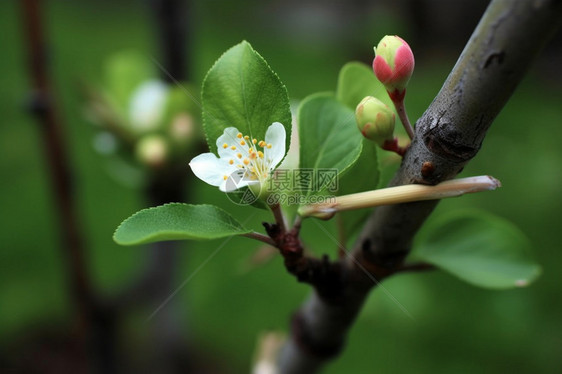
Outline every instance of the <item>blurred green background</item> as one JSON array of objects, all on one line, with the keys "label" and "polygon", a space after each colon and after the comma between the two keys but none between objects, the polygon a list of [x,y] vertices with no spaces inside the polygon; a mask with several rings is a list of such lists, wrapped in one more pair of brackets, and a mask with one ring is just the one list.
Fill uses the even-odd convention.
[{"label": "blurred green background", "polygon": [[[385,288],[415,317],[411,320],[385,293],[375,289],[351,332],[346,350],[325,372],[330,373],[500,373],[557,373],[562,363],[562,300],[560,293],[562,253],[557,231],[561,228],[562,140],[561,74],[555,68],[561,47],[552,42],[494,123],[480,153],[463,172],[463,176],[490,174],[501,180],[504,187],[495,192],[471,195],[442,202],[437,211],[471,207],[481,208],[513,221],[533,242],[537,260],[543,267],[543,276],[527,288],[508,291],[492,291],[475,288],[441,272],[401,275],[384,282]],[[481,1],[445,16],[427,11],[443,1],[426,1],[424,9],[415,1],[330,2],[314,1],[200,1],[192,2],[189,41],[189,79],[198,86],[211,65],[228,48],[246,38],[266,59],[287,86],[291,98],[299,100],[316,91],[334,90],[339,69],[349,59],[370,63],[373,45],[385,34],[399,34],[410,42],[418,63],[408,90],[407,104],[410,117],[418,118],[437,93],[486,5]],[[0,370],[17,368],[17,363],[30,358],[30,343],[41,331],[68,332],[73,310],[67,293],[68,283],[56,228],[56,218],[38,126],[25,109],[30,82],[27,71],[21,14],[18,1],[1,1],[0,6],[0,111],[3,120],[0,129],[0,210]],[[57,1],[44,1],[44,14],[50,45],[51,70],[61,110],[74,172],[79,211],[88,246],[87,259],[95,287],[102,294],[113,294],[140,272],[147,259],[138,247],[118,247],[112,240],[112,232],[123,219],[147,205],[140,191],[120,185],[105,172],[105,160],[91,147],[94,130],[84,118],[77,84],[78,80],[100,81],[104,60],[123,49],[136,49],[159,60],[154,18],[146,1]],[[222,241],[185,243],[178,266],[177,286],[198,271],[175,296],[182,325],[178,326],[201,354],[226,373],[249,372],[259,333],[268,330],[288,330],[289,317],[311,290],[286,274],[280,257],[254,270],[247,270],[248,261],[259,244],[235,237],[206,262]],[[128,357],[152,348],[146,337],[154,305],[128,316],[119,328],[119,345]],[[218,204],[257,230],[268,215],[261,211],[233,206],[221,192],[203,183],[197,183],[188,201]],[[304,222],[305,240],[318,253],[336,254],[336,245],[311,222]],[[193,178],[185,160],[185,172]],[[442,20],[431,26],[432,17]]]}]

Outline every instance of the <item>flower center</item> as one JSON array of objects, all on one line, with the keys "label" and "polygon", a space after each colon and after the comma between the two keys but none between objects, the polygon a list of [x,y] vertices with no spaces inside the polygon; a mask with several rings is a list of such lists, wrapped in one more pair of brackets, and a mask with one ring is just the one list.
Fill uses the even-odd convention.
[{"label": "flower center", "polygon": [[[237,167],[243,170],[243,178],[263,183],[267,178],[270,172],[271,160],[267,155],[267,150],[272,148],[272,144],[267,143],[263,140],[258,141],[255,137],[251,140],[249,136],[238,133],[231,143],[224,143],[222,148],[234,151],[232,158],[228,159],[228,163]],[[229,177],[225,174],[224,178],[225,180]]]}]

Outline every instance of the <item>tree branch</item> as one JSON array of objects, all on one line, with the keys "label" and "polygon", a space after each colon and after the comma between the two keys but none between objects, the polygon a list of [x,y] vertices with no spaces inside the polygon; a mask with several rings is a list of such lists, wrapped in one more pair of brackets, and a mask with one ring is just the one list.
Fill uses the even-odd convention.
[{"label": "tree branch", "polygon": [[[489,127],[511,95],[536,56],[560,24],[562,13],[562,3],[556,0],[533,1],[493,0],[489,6],[440,92],[417,123],[415,137],[403,160],[401,167],[391,182],[392,186],[415,183],[434,184],[453,178],[478,151]],[[317,371],[343,347],[347,333],[370,290],[384,278],[398,271],[409,252],[414,235],[439,201],[425,201],[378,207],[365,225],[351,255],[346,257],[342,264],[337,297],[325,298],[316,291],[297,313],[298,323],[293,323],[291,338],[281,353],[279,361],[280,373],[311,373]]]},{"label": "tree branch", "polygon": [[49,77],[47,44],[45,40],[45,31],[41,11],[41,2],[37,0],[26,0],[21,3],[22,11],[22,17],[26,39],[30,73],[33,90],[30,105],[30,111],[37,119],[43,143],[46,160],[48,164],[56,209],[56,213],[60,222],[59,228],[62,241],[61,247],[64,257],[71,297],[76,305],[79,324],[86,330],[83,335],[88,335],[91,324],[94,297],[87,266],[84,258],[85,246],[78,215],[73,187],[73,177],[65,142],[64,130],[62,124],[61,117],[58,112],[53,88]]}]

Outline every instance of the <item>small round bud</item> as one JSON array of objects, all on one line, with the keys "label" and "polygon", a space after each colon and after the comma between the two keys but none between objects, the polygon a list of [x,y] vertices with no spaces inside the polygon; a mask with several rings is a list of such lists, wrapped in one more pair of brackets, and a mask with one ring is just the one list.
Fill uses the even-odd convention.
[{"label": "small round bud", "polygon": [[412,51],[408,44],[398,36],[390,36],[386,35],[379,43],[375,49],[375,58],[373,61],[373,69],[375,74],[378,79],[385,87],[393,101],[399,101],[403,99],[408,82],[413,72],[415,63]]},{"label": "small round bud", "polygon": [[162,136],[156,135],[150,135],[144,137],[137,143],[135,153],[138,160],[147,165],[153,167],[159,167],[164,165],[167,160],[169,149],[167,142]]},{"label": "small round bud", "polygon": [[381,101],[374,97],[367,96],[357,106],[355,115],[358,128],[364,137],[375,142],[381,146],[387,141],[393,140],[393,136],[395,123],[395,115],[389,107]]},{"label": "small round bud", "polygon": [[173,118],[171,123],[170,132],[172,139],[178,142],[184,142],[190,138],[194,134],[195,126],[193,118],[191,114],[183,112],[178,114]]}]

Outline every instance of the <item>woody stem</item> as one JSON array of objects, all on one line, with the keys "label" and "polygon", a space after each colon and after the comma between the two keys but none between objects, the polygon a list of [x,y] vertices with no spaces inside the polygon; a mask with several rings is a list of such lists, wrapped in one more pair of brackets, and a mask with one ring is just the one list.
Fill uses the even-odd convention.
[{"label": "woody stem", "polygon": [[269,206],[274,216],[276,224],[277,224],[281,233],[285,233],[287,231],[287,227],[284,216],[279,203],[274,204],[270,205]]}]

